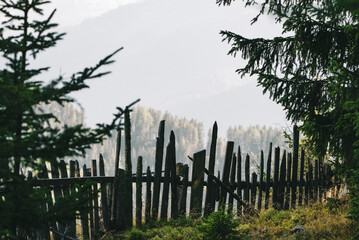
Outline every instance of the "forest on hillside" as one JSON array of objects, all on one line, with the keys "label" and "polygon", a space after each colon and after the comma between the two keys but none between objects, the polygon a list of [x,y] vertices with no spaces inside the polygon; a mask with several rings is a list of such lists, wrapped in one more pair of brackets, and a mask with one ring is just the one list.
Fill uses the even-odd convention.
[{"label": "forest on hillside", "polygon": [[[154,167],[156,138],[158,133],[158,127],[161,120],[165,120],[165,145],[169,140],[170,131],[173,130],[176,137],[176,154],[178,162],[189,163],[187,156],[205,148],[209,151],[212,129],[208,130],[206,138],[203,123],[196,120],[183,118],[175,116],[168,112],[162,113],[161,111],[142,106],[137,106],[131,114],[132,135],[131,136],[133,169],[136,169],[136,160],[138,156],[143,156],[143,166]],[[286,148],[286,141],[284,137],[282,129],[258,125],[246,127],[240,125],[228,127],[226,137],[219,136],[217,140],[216,169],[221,170],[223,166],[223,162],[226,148],[226,141],[235,141],[235,151],[237,151],[237,146],[240,145],[242,154],[250,154],[252,160],[257,164],[260,156],[260,151],[264,149],[265,157],[268,152],[270,141],[275,146]],[[113,129],[111,137],[107,139],[101,144],[92,145],[92,148],[87,150],[85,158],[79,158],[80,164],[90,164],[90,159],[98,159],[100,153],[102,154],[106,163],[106,174],[110,175],[114,174],[114,163],[116,148],[117,131]],[[51,109],[62,123],[71,126],[82,123],[86,125],[84,110],[71,104],[67,104],[63,107],[57,104],[52,104],[46,107]],[[124,144],[121,145],[121,158],[124,159]],[[120,161],[120,167],[124,169],[124,161]]]}]

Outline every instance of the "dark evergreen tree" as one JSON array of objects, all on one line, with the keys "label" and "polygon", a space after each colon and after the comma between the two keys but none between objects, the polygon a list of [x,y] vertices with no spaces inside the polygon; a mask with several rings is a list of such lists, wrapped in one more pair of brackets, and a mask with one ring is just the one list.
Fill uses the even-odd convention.
[{"label": "dark evergreen tree", "polygon": [[31,68],[30,62],[35,61],[38,54],[56,45],[57,42],[63,38],[64,34],[55,32],[54,28],[58,25],[51,22],[55,13],[55,9],[48,17],[43,16],[43,7],[50,1],[42,0],[0,0],[0,9],[2,24],[0,28],[0,50],[4,64],[0,70],[0,182],[0,235],[17,235],[20,228],[27,230],[33,227],[38,227],[45,222],[38,201],[43,199],[27,185],[21,172],[28,168],[33,169],[34,177],[44,169],[45,160],[56,164],[58,159],[68,156],[84,155],[85,151],[91,144],[101,142],[117,124],[118,113],[111,124],[98,124],[95,129],[85,128],[81,123],[71,127],[66,125],[62,128],[50,126],[50,121],[57,121],[56,116],[40,107],[55,101],[60,105],[75,101],[68,94],[87,88],[86,80],[100,77],[110,72],[99,72],[100,67],[112,63],[111,59],[120,49],[107,56],[93,67],[89,67],[73,75],[67,81],[61,76],[46,83],[41,79],[41,73],[50,70],[47,66],[40,68]]},{"label": "dark evergreen tree", "polygon": [[[358,168],[359,146],[359,43],[358,6],[357,1],[345,0],[288,0],[284,1],[268,0],[264,1],[246,0],[244,5],[249,6],[260,3],[260,12],[251,22],[256,22],[260,16],[267,13],[274,16],[276,22],[282,25],[283,35],[270,39],[258,38],[250,39],[238,34],[228,31],[221,31],[224,41],[228,41],[231,45],[230,55],[239,55],[247,61],[245,65],[236,71],[242,75],[256,75],[258,83],[265,91],[270,93],[270,98],[283,106],[288,119],[301,124],[301,129],[308,139],[319,157],[323,157],[328,151],[334,156],[343,158],[346,168]],[[232,0],[217,0],[217,4],[230,5]]]}]

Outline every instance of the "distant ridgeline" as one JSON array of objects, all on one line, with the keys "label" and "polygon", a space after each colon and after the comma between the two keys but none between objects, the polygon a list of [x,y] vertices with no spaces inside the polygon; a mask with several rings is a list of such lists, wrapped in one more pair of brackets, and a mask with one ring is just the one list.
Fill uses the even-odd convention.
[{"label": "distant ridgeline", "polygon": [[[131,122],[132,128],[131,141],[132,149],[133,169],[136,169],[137,156],[143,156],[143,166],[154,166],[156,141],[158,126],[161,120],[166,120],[165,127],[165,147],[169,140],[170,131],[173,130],[176,137],[176,150],[177,162],[181,162],[188,163],[187,155],[191,155],[205,147],[204,142],[204,130],[203,123],[192,119],[180,118],[167,112],[163,113],[160,111],[138,105],[131,114]],[[286,149],[285,140],[281,129],[263,126],[251,126],[247,128],[240,126],[230,127],[227,131],[227,139],[218,136],[217,147],[216,169],[222,169],[222,166],[225,153],[226,140],[234,141],[236,146],[240,145],[242,154],[250,153],[251,159],[257,162],[259,158],[260,150],[264,150],[265,156],[268,152],[269,142],[273,142],[273,146],[279,146]],[[113,135],[101,144],[94,145],[91,149],[88,150],[85,158],[77,158],[81,164],[90,164],[90,159],[98,159],[99,154],[102,154],[106,163],[106,175],[113,175],[115,154],[117,132],[113,130]],[[57,104],[51,104],[45,108],[54,113],[63,124],[72,125],[85,122],[85,113],[83,109],[79,109],[67,103],[63,108]],[[122,139],[121,159],[124,159],[124,145]],[[207,139],[211,140],[211,129],[209,129]],[[120,160],[120,167],[124,169],[124,161]],[[209,149],[210,142],[207,141],[206,149]]]}]

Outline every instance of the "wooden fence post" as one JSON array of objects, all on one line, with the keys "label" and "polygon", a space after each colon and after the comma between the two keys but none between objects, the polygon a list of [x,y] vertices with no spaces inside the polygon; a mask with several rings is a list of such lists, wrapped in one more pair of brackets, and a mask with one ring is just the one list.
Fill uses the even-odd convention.
[{"label": "wooden fence post", "polygon": [[[250,202],[249,196],[250,194],[250,162],[250,158],[248,154],[246,155],[245,164],[245,180],[244,197],[243,199],[249,206]],[[247,214],[249,210],[249,209],[244,208],[244,213]]]},{"label": "wooden fence post", "polygon": [[116,224],[115,226],[116,230],[120,231],[128,229],[128,211],[124,208],[128,207],[127,202],[128,200],[125,195],[127,194],[126,177],[127,179],[126,173],[127,175],[126,170],[122,169],[119,169],[118,172],[119,176],[118,178],[119,184],[118,195],[115,197],[117,202],[116,215],[115,220],[116,218]]},{"label": "wooden fence post", "polygon": [[257,190],[257,175],[254,171],[252,174],[252,176],[251,197],[251,205],[254,209],[255,207],[256,196]]},{"label": "wooden fence post", "polygon": [[117,131],[116,149],[115,164],[115,175],[112,188],[111,208],[111,228],[115,228],[115,226],[118,221],[117,219],[116,221],[118,199],[117,198],[119,194],[118,195],[119,187],[119,163],[120,159],[121,141],[121,128],[118,128]]},{"label": "wooden fence post", "polygon": [[313,197],[314,202],[320,201],[319,200],[318,196],[319,180],[319,164],[318,160],[315,160],[314,171],[314,189],[313,194],[314,192],[314,199]]},{"label": "wooden fence post", "polygon": [[160,219],[163,220],[167,220],[168,212],[168,208],[169,190],[170,181],[171,171],[171,162],[172,164],[171,157],[172,153],[170,152],[173,150],[171,144],[172,144],[170,140],[166,149],[165,166],[164,180],[163,184],[162,201]]},{"label": "wooden fence post", "polygon": [[[335,197],[337,198],[339,197],[340,187],[340,181],[338,177],[338,174],[335,174],[334,179],[334,184],[336,189],[335,193]],[[338,169],[335,169],[336,172]]]},{"label": "wooden fence post", "polygon": [[300,163],[300,176],[299,193],[298,206],[302,206],[303,198],[303,187],[305,183],[304,182],[304,166],[305,156],[305,152],[302,148],[301,150]]},{"label": "wooden fence post", "polygon": [[146,194],[145,217],[145,224],[148,224],[150,220],[151,216],[150,217],[151,211],[151,180],[152,176],[149,165],[147,169],[146,182]]},{"label": "wooden fence post", "polygon": [[296,206],[296,196],[297,186],[298,176],[297,178],[298,172],[298,160],[299,142],[299,131],[297,126],[296,124],[293,128],[293,163],[292,182],[292,191],[291,204],[291,208],[295,208]]},{"label": "wooden fence post", "polygon": [[[80,212],[81,223],[82,231],[82,235],[83,239],[90,239],[89,231],[88,218],[88,212],[83,210],[81,211]],[[83,165],[83,177],[87,176],[87,169],[86,165],[87,164]],[[88,199],[89,195],[88,190],[86,193],[86,196]],[[87,203],[86,202],[88,208],[88,201]]]},{"label": "wooden fence post", "polygon": [[285,188],[286,182],[286,150],[284,150],[281,164],[280,169],[280,175],[279,188],[278,197],[280,209],[283,209],[284,207]]},{"label": "wooden fence post", "polygon": [[136,227],[138,227],[141,225],[142,221],[142,168],[143,170],[142,161],[142,157],[140,156],[139,155],[137,163],[136,180]]},{"label": "wooden fence post", "polygon": [[[93,202],[94,210],[93,208],[94,222],[94,238],[92,238],[96,240],[100,238],[100,234],[99,229],[100,231],[99,220],[99,216],[98,197],[98,187],[96,182],[93,186],[94,196]],[[95,177],[97,176],[97,163],[96,159],[93,159],[92,162],[92,176]]]},{"label": "wooden fence post", "polygon": [[170,136],[171,148],[170,162],[171,162],[170,166],[171,170],[170,174],[171,176],[171,218],[176,219],[178,216],[178,205],[177,186],[177,182],[178,180],[176,174],[176,150],[175,139],[175,135],[173,131],[171,131]]},{"label": "wooden fence post", "polygon": [[[92,188],[94,186],[90,185],[88,190],[89,198],[89,211],[90,209],[89,216],[89,222],[90,238],[91,240],[95,239],[95,234],[94,217],[94,202],[93,204],[94,196],[94,192]],[[91,168],[87,168],[86,171],[86,176],[91,176],[92,174],[92,170]]]},{"label": "wooden fence post", "polygon": [[[109,185],[105,183],[101,183],[101,202],[102,216],[105,229],[108,230],[110,229],[109,226],[110,221],[109,216],[109,212],[107,194],[107,185]],[[105,176],[105,171],[104,160],[102,154],[100,154],[99,167],[100,176]]]},{"label": "wooden fence post", "polygon": [[[242,159],[240,146],[238,146],[237,157],[238,161],[237,168],[237,193],[240,199],[242,200],[242,179],[241,175],[242,169],[241,167],[242,163]],[[237,215],[241,215],[242,213],[242,205],[238,200],[237,202]]]},{"label": "wooden fence post", "polygon": [[286,186],[285,201],[284,205],[284,209],[287,210],[289,209],[290,203],[290,189],[291,173],[292,157],[291,153],[288,153],[288,165],[287,169]]},{"label": "wooden fence post", "polygon": [[[231,168],[230,179],[230,188],[232,192],[234,192],[236,187],[235,186],[236,168],[236,156],[234,153],[233,155]],[[233,212],[233,204],[234,200],[233,196],[230,195],[229,197],[228,206],[228,212]]]},{"label": "wooden fence post", "polygon": [[322,201],[323,200],[324,190],[323,186],[324,184],[324,180],[323,176],[324,172],[323,163],[322,161],[319,161],[319,201]]},{"label": "wooden fence post", "polygon": [[304,203],[307,207],[309,200],[309,188],[308,190],[309,186],[309,172],[306,172],[305,177],[306,180],[305,185],[305,196]]},{"label": "wooden fence post", "polygon": [[328,198],[327,197],[327,193],[329,189],[328,186],[329,188],[329,170],[330,172],[329,167],[330,167],[328,163],[324,163],[323,168],[324,166],[324,172],[323,176],[324,181],[322,182],[324,182],[323,186],[324,190],[324,199]]},{"label": "wooden fence post", "polygon": [[271,172],[271,165],[272,147],[272,143],[270,143],[269,151],[268,155],[267,164],[266,181],[265,198],[265,209],[268,209],[270,198],[270,194],[271,178],[270,180]]},{"label": "wooden fence post", "polygon": [[[58,162],[54,159],[50,164],[51,164],[51,174],[53,179],[55,179],[59,178],[59,166]],[[62,197],[62,191],[60,186],[54,186],[54,200],[55,204],[57,200],[58,199]],[[65,231],[65,227],[63,222],[62,221],[58,222],[58,228],[54,230],[58,230],[58,231],[63,233]],[[54,239],[57,240],[62,239],[58,236],[56,235],[55,234]]]},{"label": "wooden fence post", "polygon": [[162,171],[163,156],[164,140],[165,122],[166,121],[162,120],[159,125],[158,136],[156,140],[156,144],[155,165],[154,182],[153,193],[152,214],[152,219],[156,219],[158,218],[159,208],[160,188],[160,182]]},{"label": "wooden fence post", "polygon": [[[64,160],[61,160],[59,164],[60,174],[61,172],[61,178],[68,178],[68,174],[66,164]],[[76,228],[74,228],[72,220],[69,220],[64,223],[70,227],[69,232],[68,231],[69,236],[74,237],[76,236]],[[64,186],[62,186],[62,190],[63,194],[64,197],[70,195],[70,186],[66,185]]]},{"label": "wooden fence post", "polygon": [[279,171],[280,153],[280,148],[278,147],[275,148],[274,165],[274,173],[273,190],[273,194],[272,198],[273,202],[273,208],[278,209],[279,209],[278,193],[279,175]]},{"label": "wooden fence post", "polygon": [[331,198],[333,198],[335,193],[334,184],[334,175],[333,171],[330,164],[329,166],[328,164],[328,192],[330,189]]},{"label": "wooden fence post", "polygon": [[195,218],[201,217],[202,205],[203,194],[204,176],[205,161],[206,155],[206,150],[202,150],[202,151],[195,153],[193,158],[192,179],[191,195],[190,204],[190,215]]},{"label": "wooden fence post", "polygon": [[261,150],[260,163],[260,175],[259,186],[258,203],[257,205],[258,211],[261,211],[262,205],[262,195],[264,188],[264,170],[264,155],[263,150]]},{"label": "wooden fence post", "polygon": [[[229,179],[231,163],[233,153],[234,143],[235,142],[229,141],[227,143],[225,157],[222,175],[222,181],[227,187],[229,184]],[[221,193],[220,206],[221,204],[225,205],[226,203],[227,192],[223,190]]]},{"label": "wooden fence post", "polygon": [[[212,176],[208,176],[207,179],[207,187],[204,212],[204,217],[207,217],[210,213],[214,211],[215,206],[214,191],[214,184]],[[212,129],[212,136],[210,148],[209,163],[208,170],[212,173],[214,174],[215,164],[216,151],[217,139],[217,133],[218,131],[217,122],[215,122]]]},{"label": "wooden fence post", "polygon": [[125,164],[126,178],[125,183],[126,181],[125,187],[126,185],[125,192],[125,199],[126,199],[124,208],[126,215],[126,228],[130,229],[133,225],[133,199],[132,192],[133,194],[132,185],[132,171],[131,150],[132,150],[131,145],[131,130],[130,109],[126,106],[124,113],[124,120],[125,142]]},{"label": "wooden fence post", "polygon": [[75,165],[76,163],[75,170],[75,177],[80,178],[80,169],[78,160],[75,160]]},{"label": "wooden fence post", "polygon": [[187,164],[186,164],[184,165],[183,166],[183,181],[182,188],[181,197],[179,201],[179,214],[184,215],[186,214],[186,208],[187,198],[187,194],[188,180],[189,168]]},{"label": "wooden fence post", "polygon": [[[40,240],[44,239],[45,240],[50,239],[50,226],[54,228],[56,231],[56,222],[54,221],[49,222],[51,223],[46,223],[46,225],[44,228],[37,231],[38,233],[38,239]],[[47,200],[45,204],[45,202],[41,204],[41,208],[45,210],[46,211],[52,207],[53,205],[51,194],[51,190],[46,190],[45,194],[44,195]],[[41,170],[38,175],[38,177],[44,179],[48,179],[48,172],[45,161],[41,166]]]},{"label": "wooden fence post", "polygon": [[309,203],[311,204],[313,201],[313,168],[312,164],[308,161],[309,173],[309,180],[308,184],[309,183],[308,187],[309,197]]},{"label": "wooden fence post", "polygon": [[[69,230],[69,236],[74,237],[76,237],[76,213],[77,212],[73,211],[71,213],[71,219],[69,222],[70,229]],[[74,160],[70,160],[69,168],[70,172],[69,177],[74,178],[75,176],[76,167],[76,163]],[[76,190],[73,185],[71,185],[69,186],[70,194],[73,194]]]},{"label": "wooden fence post", "polygon": [[[218,203],[218,207],[219,207],[219,203],[221,195],[221,188],[219,184],[215,183],[215,199]],[[220,177],[220,171],[218,171],[217,177],[220,181],[221,180]]]}]

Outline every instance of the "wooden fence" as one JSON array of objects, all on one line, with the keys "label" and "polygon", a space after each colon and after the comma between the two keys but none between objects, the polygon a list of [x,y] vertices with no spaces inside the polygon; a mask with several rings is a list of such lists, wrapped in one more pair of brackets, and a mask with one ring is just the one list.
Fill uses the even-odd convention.
[{"label": "wooden fence", "polygon": [[[305,153],[302,149],[299,155],[299,131],[294,127],[293,153],[281,152],[279,147],[275,148],[272,155],[272,143],[266,158],[266,168],[263,150],[260,156],[260,166],[251,172],[249,155],[242,155],[240,146],[235,153],[234,143],[230,141],[227,144],[223,170],[215,175],[215,162],[217,135],[217,125],[214,123],[211,144],[208,156],[205,150],[197,152],[190,159],[194,161],[191,168],[186,164],[176,163],[176,157],[175,134],[171,132],[170,139],[166,149],[163,168],[165,122],[161,121],[156,146],[155,166],[153,170],[149,165],[144,172],[142,164],[142,157],[138,157],[136,174],[119,168],[117,159],[115,177],[105,176],[105,164],[101,154],[98,161],[93,159],[91,169],[84,165],[81,172],[77,161],[70,161],[68,165],[62,160],[57,167],[52,166],[41,179],[34,180],[34,186],[51,186],[52,204],[59,198],[79,192],[79,184],[89,189],[86,193],[87,204],[91,211],[76,211],[80,219],[75,219],[76,213],[73,209],[71,221],[52,223],[45,235],[51,231],[56,239],[74,239],[79,236],[85,239],[98,239],[104,231],[128,229],[134,225],[146,224],[150,221],[159,219],[164,220],[186,214],[195,217],[207,216],[212,212],[217,210],[219,205],[226,204],[228,211],[235,211],[238,215],[245,214],[254,214],[259,211],[270,208],[281,209],[287,209],[324,200],[329,194],[333,196],[338,194],[340,186],[338,178],[334,178],[331,166],[318,160],[305,162]],[[135,201],[133,201],[132,189],[135,190]],[[47,172],[52,172],[50,180]],[[89,179],[92,184],[85,184]],[[120,137],[117,144],[120,145]],[[190,170],[192,174],[189,180]]]}]

